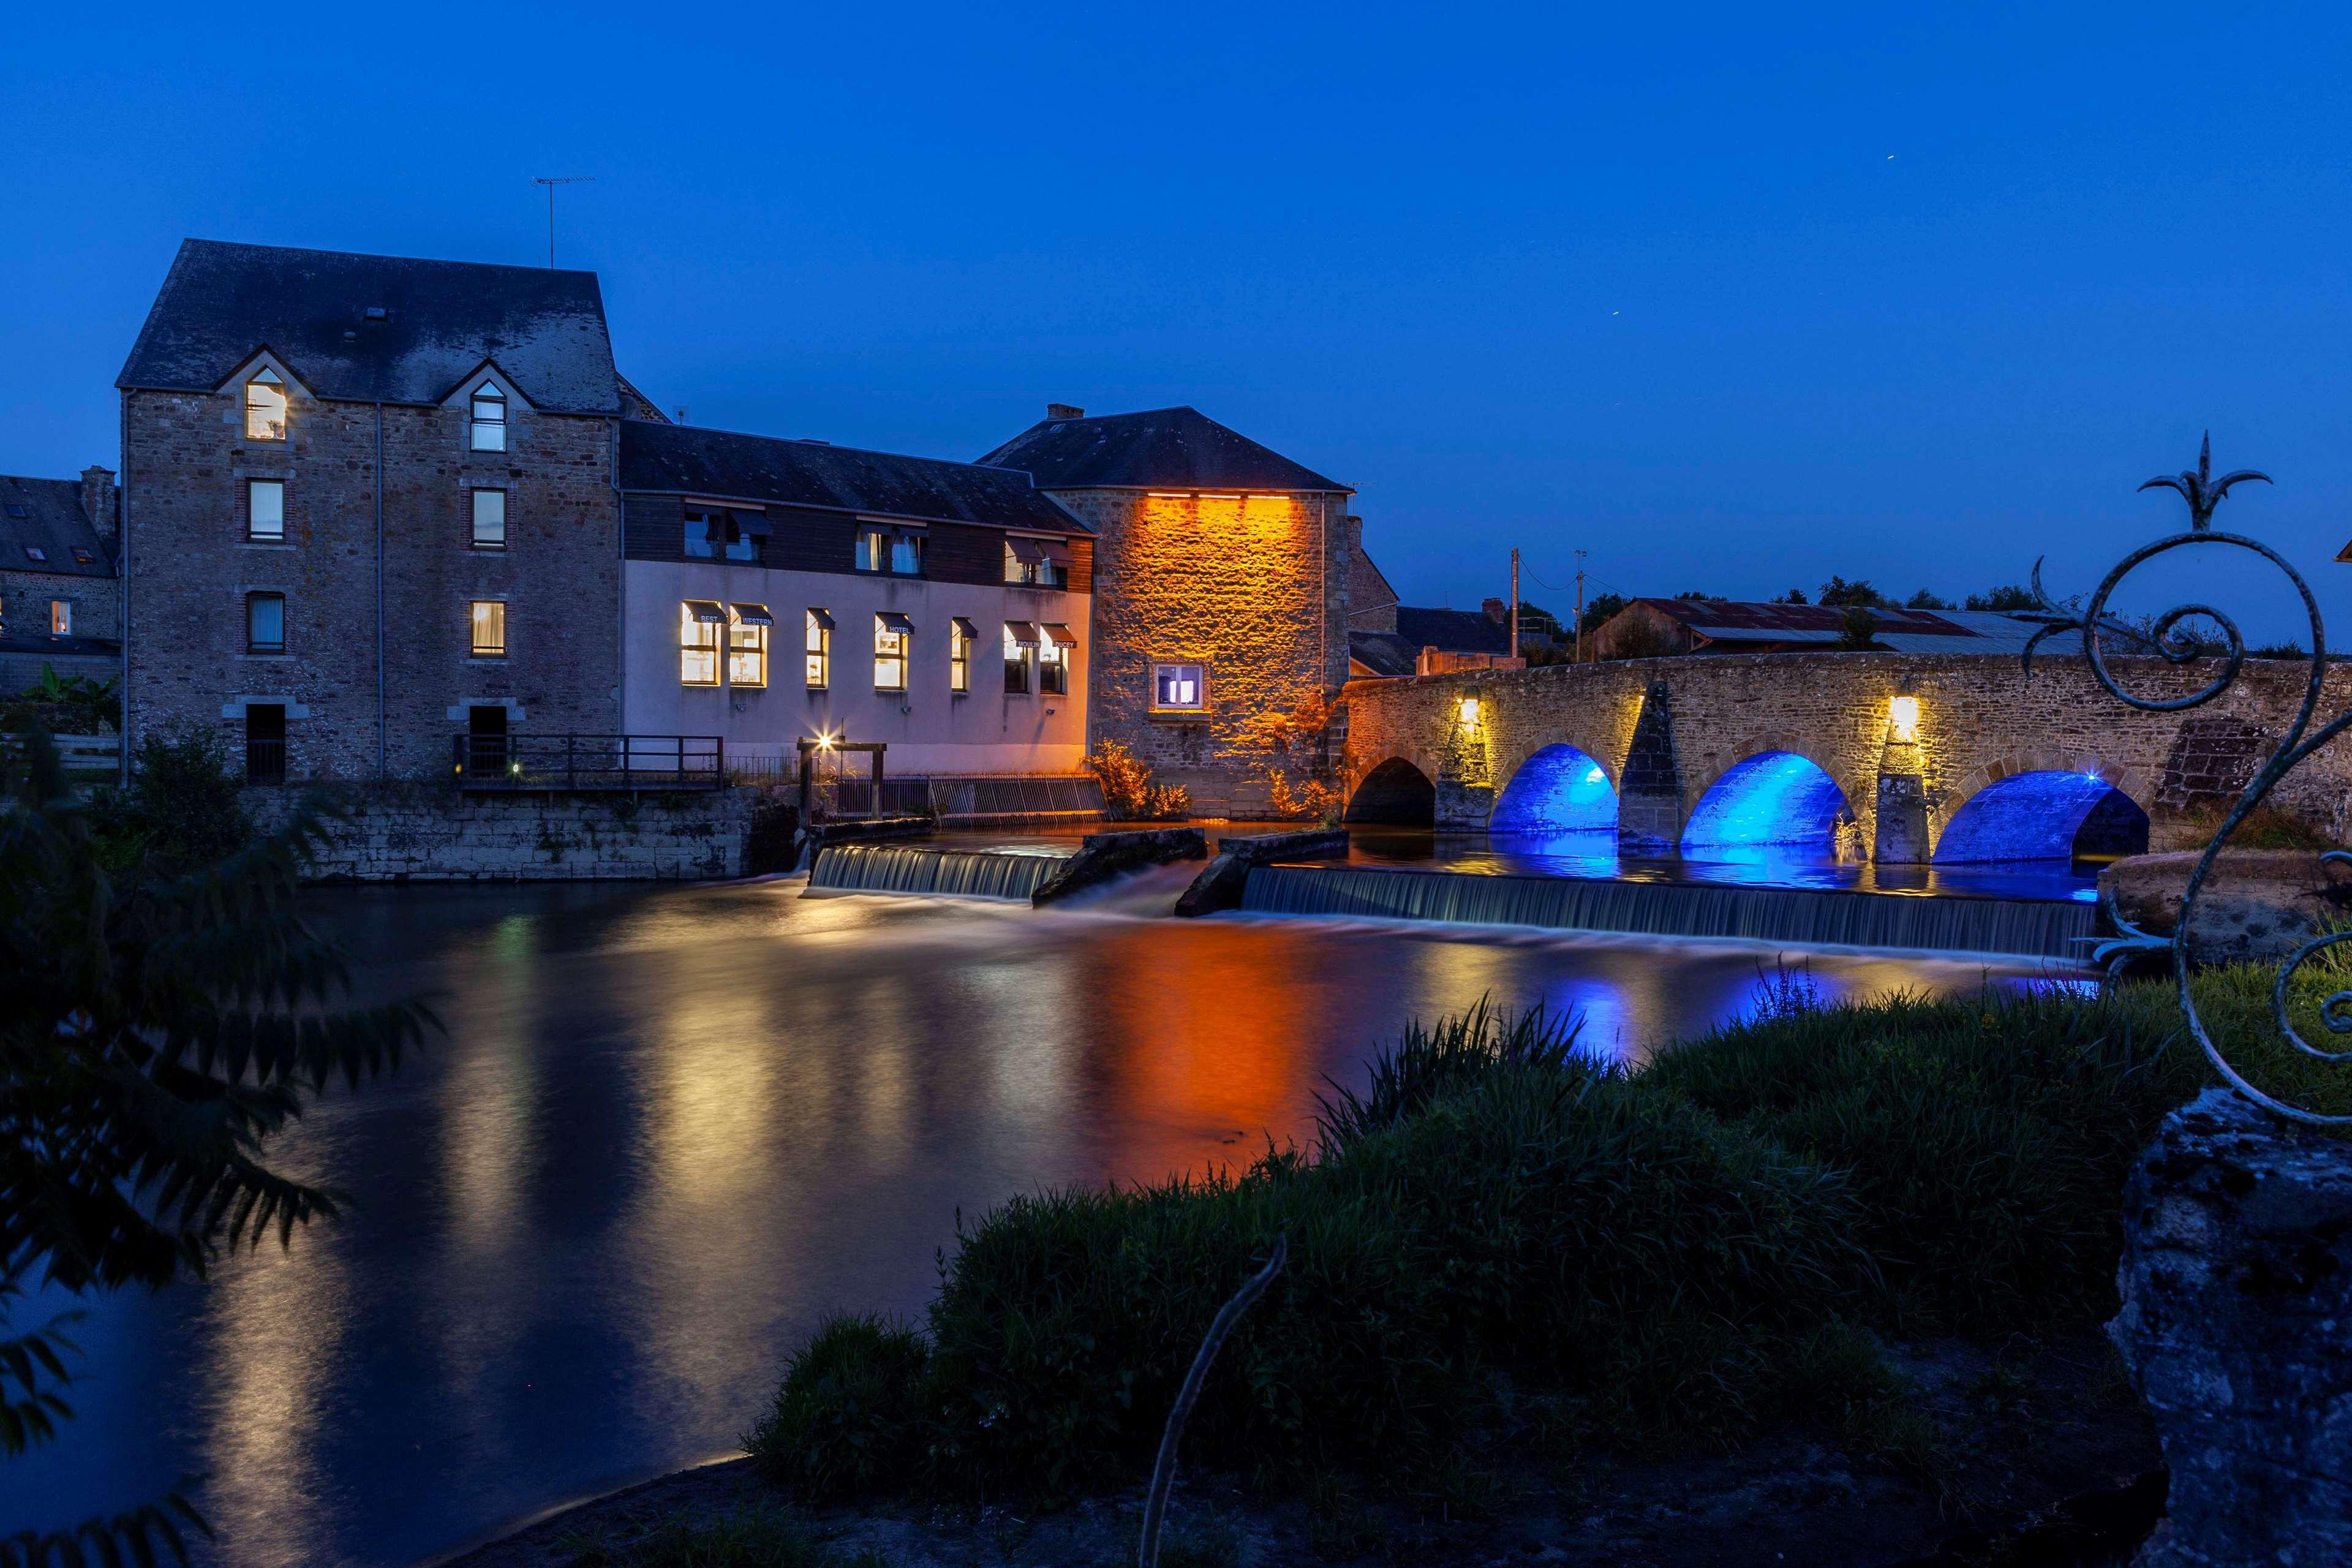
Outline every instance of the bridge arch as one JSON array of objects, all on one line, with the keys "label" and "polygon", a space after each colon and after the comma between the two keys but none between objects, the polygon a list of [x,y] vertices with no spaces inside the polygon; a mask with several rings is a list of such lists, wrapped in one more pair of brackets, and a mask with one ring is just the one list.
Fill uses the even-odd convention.
[{"label": "bridge arch", "polygon": [[2080,856],[2103,857],[2145,852],[2148,843],[2147,784],[2135,771],[2049,748],[1994,759],[1965,774],[1950,796],[1959,804],[1947,816],[1931,857],[1938,864],[1987,864],[2026,861],[2066,861]]},{"label": "bridge arch", "polygon": [[1682,831],[1682,852],[1771,847],[1833,853],[1856,818],[1846,793],[1828,768],[1799,749],[1766,744],[1717,771],[1699,794]]},{"label": "bridge arch", "polygon": [[1497,795],[1489,818],[1489,832],[1552,835],[1580,832],[1616,832],[1619,812],[1617,784],[1606,763],[1579,745],[1559,742],[1536,750],[1521,762]]},{"label": "bridge arch", "polygon": [[1350,792],[1345,814],[1347,822],[1425,826],[1435,825],[1435,784],[1431,773],[1403,756],[1391,756],[1366,771]]}]

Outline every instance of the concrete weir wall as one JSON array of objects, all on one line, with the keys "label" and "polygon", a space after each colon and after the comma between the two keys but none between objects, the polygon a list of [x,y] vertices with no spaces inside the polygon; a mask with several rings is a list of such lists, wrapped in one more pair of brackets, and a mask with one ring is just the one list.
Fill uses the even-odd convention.
[{"label": "concrete weir wall", "polygon": [[[331,828],[332,847],[311,869],[315,880],[371,882],[494,880],[693,880],[740,876],[758,795],[749,790],[685,793],[461,795],[445,786],[394,783],[320,786],[315,797],[344,815]],[[266,829],[281,825],[306,795],[300,789],[268,788],[246,790],[243,803],[257,825]]]}]

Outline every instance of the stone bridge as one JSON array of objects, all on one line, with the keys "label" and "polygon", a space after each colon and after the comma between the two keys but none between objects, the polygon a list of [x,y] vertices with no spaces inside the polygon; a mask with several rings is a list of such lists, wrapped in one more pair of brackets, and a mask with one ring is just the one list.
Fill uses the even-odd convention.
[{"label": "stone bridge", "polygon": [[[2178,713],[2131,710],[2099,689],[2081,656],[2041,658],[2029,679],[2013,656],[1793,653],[1677,658],[1350,682],[1342,765],[1350,821],[1420,822],[1446,828],[1548,833],[1612,829],[1631,850],[1788,845],[1895,863],[2004,861],[2133,851],[2187,840],[2195,827],[2181,819],[2233,797],[2288,724],[2305,688],[2307,664],[2249,660],[2234,687],[2210,703]],[[2352,797],[2352,745],[2338,742],[2307,762],[2272,798],[2340,839]],[[2187,695],[2219,669],[2209,660],[2177,668],[2153,658],[2109,661],[2125,688],[2149,698]],[[2330,668],[2320,717],[2352,704],[2352,666]]]}]

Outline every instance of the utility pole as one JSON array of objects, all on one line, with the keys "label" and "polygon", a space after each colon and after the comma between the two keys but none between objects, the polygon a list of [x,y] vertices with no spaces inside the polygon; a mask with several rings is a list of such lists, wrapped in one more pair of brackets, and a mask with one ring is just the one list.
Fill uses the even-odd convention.
[{"label": "utility pole", "polygon": [[553,270],[555,265],[555,188],[560,184],[574,183],[593,183],[594,176],[562,176],[559,177],[534,177],[531,183],[546,186],[548,197],[549,245],[549,268]]},{"label": "utility pole", "polygon": [[1582,656],[1585,573],[1583,563],[1588,551],[1579,549],[1574,552],[1578,563],[1576,577],[1575,642],[1574,662],[1580,664],[1584,660]]},{"label": "utility pole", "polygon": [[1519,584],[1520,551],[1515,546],[1511,552],[1510,646],[1508,654],[1515,658],[1521,656],[1519,616]]}]

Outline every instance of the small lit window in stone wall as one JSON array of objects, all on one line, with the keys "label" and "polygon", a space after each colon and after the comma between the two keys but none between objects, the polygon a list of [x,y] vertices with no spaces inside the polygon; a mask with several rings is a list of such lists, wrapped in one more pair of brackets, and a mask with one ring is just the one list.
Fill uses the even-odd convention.
[{"label": "small lit window in stone wall", "polygon": [[874,683],[877,691],[903,692],[907,688],[907,676],[912,624],[907,616],[896,612],[879,612],[875,615]]},{"label": "small lit window in stone wall", "polygon": [[735,687],[763,688],[768,684],[768,647],[772,618],[766,605],[735,604],[730,610],[729,682]]},{"label": "small lit window in stone wall", "polygon": [[1194,711],[1206,710],[1204,666],[1197,664],[1155,664],[1154,668],[1154,708],[1164,710]]},{"label": "small lit window in stone wall", "polygon": [[684,686],[716,686],[719,682],[719,628],[727,622],[727,614],[718,603],[710,601],[682,601],[680,623],[680,680]]},{"label": "small lit window in stone wall", "polygon": [[470,399],[469,450],[484,452],[502,452],[508,449],[507,398],[494,382],[486,381],[476,389]]},{"label": "small lit window in stone wall", "polygon": [[506,604],[501,600],[470,602],[471,651],[474,658],[505,658],[507,653],[506,619]]},{"label": "small lit window in stone wall", "polygon": [[805,642],[806,684],[811,690],[825,689],[829,685],[830,656],[830,637],[835,623],[828,611],[822,608],[809,608],[805,614]]},{"label": "small lit window in stone wall", "polygon": [[64,637],[71,635],[71,605],[69,601],[57,600],[50,603],[50,632],[52,636]]},{"label": "small lit window in stone wall", "polygon": [[288,398],[283,384],[274,373],[264,369],[245,384],[245,435],[248,440],[285,440],[287,436]]},{"label": "small lit window in stone wall", "polygon": [[507,547],[507,491],[495,489],[478,489],[471,491],[471,545],[478,550],[502,551]]}]

